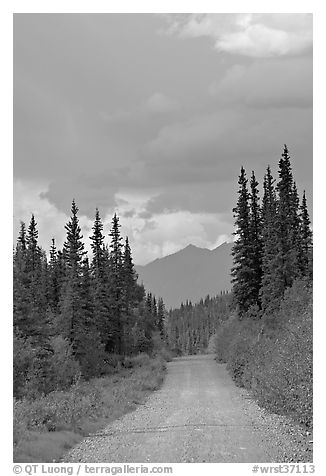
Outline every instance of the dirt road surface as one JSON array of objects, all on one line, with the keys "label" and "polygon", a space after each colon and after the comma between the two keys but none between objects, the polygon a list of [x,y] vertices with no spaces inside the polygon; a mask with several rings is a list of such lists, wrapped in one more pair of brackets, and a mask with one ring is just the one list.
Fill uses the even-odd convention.
[{"label": "dirt road surface", "polygon": [[293,451],[292,444],[287,435],[282,433],[278,418],[259,408],[246,391],[236,387],[223,365],[216,363],[213,355],[203,355],[178,358],[169,363],[167,376],[161,389],[150,395],[146,402],[135,410],[112,423],[102,431],[86,438],[66,455],[63,462],[114,463],[135,462],[161,463],[222,462],[226,463],[271,462],[284,462],[286,455]]}]

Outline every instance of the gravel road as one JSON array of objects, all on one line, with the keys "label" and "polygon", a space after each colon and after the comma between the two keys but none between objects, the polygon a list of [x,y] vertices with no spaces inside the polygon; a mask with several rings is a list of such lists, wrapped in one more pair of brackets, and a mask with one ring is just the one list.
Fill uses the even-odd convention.
[{"label": "gravel road", "polygon": [[102,431],[86,438],[66,455],[64,462],[112,463],[137,462],[161,463],[222,462],[226,463],[265,462],[281,462],[290,461],[297,456],[296,462],[304,460],[308,461],[307,457],[299,458],[295,446],[298,442],[298,435],[287,427],[282,418],[264,411],[253,401],[245,390],[237,388],[226,371],[225,366],[215,362],[213,355],[203,355],[178,358],[169,363],[167,376],[161,389],[150,395],[146,402],[135,410],[112,423]]}]

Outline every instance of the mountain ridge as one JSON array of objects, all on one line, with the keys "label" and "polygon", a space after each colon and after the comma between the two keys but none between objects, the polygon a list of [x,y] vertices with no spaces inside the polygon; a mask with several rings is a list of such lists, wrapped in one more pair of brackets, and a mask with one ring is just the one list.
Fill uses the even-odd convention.
[{"label": "mountain ridge", "polygon": [[174,307],[179,307],[181,303],[190,300],[195,303],[209,294],[214,295],[218,294],[222,291],[231,289],[231,281],[230,274],[232,263],[231,249],[233,244],[225,242],[219,246],[211,250],[190,244],[186,247],[176,252],[161,258],[159,258],[145,265],[141,265],[135,266],[139,282],[144,284],[145,288],[157,296],[162,296],[167,308]]}]

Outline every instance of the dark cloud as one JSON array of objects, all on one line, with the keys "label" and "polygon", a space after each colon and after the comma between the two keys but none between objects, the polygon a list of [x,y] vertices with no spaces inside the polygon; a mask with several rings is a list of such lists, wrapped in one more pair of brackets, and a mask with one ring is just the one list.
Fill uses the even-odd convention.
[{"label": "dark cloud", "polygon": [[138,214],[137,216],[139,217],[139,218],[147,220],[147,219],[152,218],[153,214],[150,210],[145,210],[147,211],[143,211],[139,213]]},{"label": "dark cloud", "polygon": [[142,179],[147,183],[153,185],[197,183],[205,184],[212,182],[219,182],[235,180],[241,165],[262,175],[267,165],[277,163],[284,143],[288,144],[295,159],[296,167],[303,170],[311,177],[312,123],[312,109],[285,108],[281,109],[253,109],[243,108],[238,110],[232,109],[222,110],[216,113],[198,117],[183,123],[173,124],[161,130],[157,137],[143,148],[143,160]]},{"label": "dark cloud", "polygon": [[231,182],[217,182],[206,184],[188,184],[180,189],[179,187],[167,188],[164,192],[150,200],[146,206],[147,212],[152,214],[168,212],[175,212],[180,210],[189,211],[196,213],[219,213],[226,212],[229,214],[234,205],[234,198],[236,195],[236,180]]},{"label": "dark cloud", "polygon": [[122,216],[125,218],[130,218],[134,217],[137,213],[135,209],[131,209],[133,210],[129,210],[122,213]]},{"label": "dark cloud", "polygon": [[47,198],[49,202],[55,205],[57,209],[67,214],[70,213],[72,199],[74,198],[79,209],[82,214],[87,216],[93,218],[95,214],[95,209],[97,208],[104,214],[109,210],[113,210],[116,206],[115,194],[118,189],[109,185],[102,187],[90,186],[86,176],[77,178],[73,178],[68,177],[57,182],[51,182],[48,191],[41,194],[41,198]]},{"label": "dark cloud", "polygon": [[312,89],[313,85],[312,76],[312,57],[306,57],[302,58],[292,58],[285,61],[282,59],[265,60],[246,65],[238,64],[234,65],[228,70],[223,78],[211,84],[210,90],[211,94],[221,104],[227,105],[242,104],[252,107],[265,107],[289,108],[312,107]]},{"label": "dark cloud", "polygon": [[[223,233],[222,225],[230,224],[240,166],[244,165],[249,175],[254,169],[260,182],[268,163],[276,170],[283,144],[288,143],[299,190],[306,189],[308,198],[312,195],[312,64],[310,49],[310,30],[306,17],[299,23],[290,16],[255,16],[247,21],[255,26],[269,25],[265,44],[250,43],[246,52],[235,46],[238,37],[229,35],[235,32],[251,40],[251,30],[234,22],[235,16],[197,17],[181,16],[186,32],[181,37],[157,33],[167,24],[165,19],[157,15],[109,14],[92,15],[70,14],[15,14],[14,19],[14,176],[24,183],[42,184],[41,202],[49,201],[60,212],[69,213],[72,197],[76,201],[86,221],[94,218],[94,211],[98,206],[103,216],[119,206],[127,222],[148,220],[148,228],[135,234],[141,242],[154,224],[152,215],[168,213],[169,219],[164,226],[168,226],[161,252],[175,248],[177,243],[167,243],[174,228],[172,222],[179,211],[188,225],[187,234],[195,225],[195,218],[188,221],[187,210],[193,214],[227,214],[217,233]],[[162,229],[151,229],[153,240],[147,256],[157,253],[154,241],[159,239]],[[217,54],[212,41],[226,41],[223,55]],[[277,42],[276,30],[286,32],[280,46]],[[175,232],[173,239],[185,232],[183,223]],[[196,231],[197,237],[204,231],[201,224]],[[176,20],[175,26],[180,34],[180,21]],[[177,17],[172,16],[167,19],[173,24]],[[216,37],[223,25],[222,37]],[[22,202],[23,192],[17,199]],[[266,53],[261,60],[258,54]]]}]

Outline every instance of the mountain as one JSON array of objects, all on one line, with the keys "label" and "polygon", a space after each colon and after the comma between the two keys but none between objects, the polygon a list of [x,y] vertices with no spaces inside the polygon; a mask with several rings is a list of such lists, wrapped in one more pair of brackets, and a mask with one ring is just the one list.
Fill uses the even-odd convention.
[{"label": "mountain", "polygon": [[231,251],[232,247],[232,243],[225,243],[212,250],[197,247],[193,245],[189,245],[185,248],[175,253],[156,260],[144,266],[135,266],[138,276],[138,281],[144,284],[146,290],[150,291],[158,297],[162,297],[167,308],[179,307],[181,303],[190,300],[194,303],[205,297],[208,294],[212,296],[220,293],[220,291],[231,289],[230,274],[232,263]]}]

